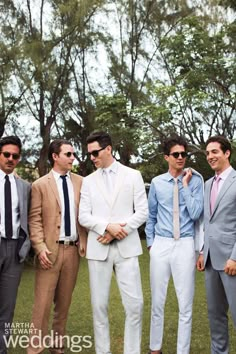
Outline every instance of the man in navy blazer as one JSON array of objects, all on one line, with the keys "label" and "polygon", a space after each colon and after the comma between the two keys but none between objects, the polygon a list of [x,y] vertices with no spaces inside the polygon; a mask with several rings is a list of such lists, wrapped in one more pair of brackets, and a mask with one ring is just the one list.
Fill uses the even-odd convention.
[{"label": "man in navy blazer", "polygon": [[21,149],[21,142],[19,138],[14,136],[5,137],[0,140],[0,193],[1,197],[0,204],[0,354],[6,354],[7,352],[5,341],[9,332],[9,325],[12,323],[18,288],[23,268],[23,262],[30,248],[30,243],[27,226],[30,191],[31,188],[29,183],[17,177],[13,173],[14,169],[17,165],[20,159]]},{"label": "man in navy blazer", "polygon": [[207,181],[205,186],[204,219],[205,233],[203,254],[200,255],[197,264],[197,268],[201,271],[205,269],[205,277],[207,294],[208,314],[210,324],[211,338],[211,354],[229,354],[228,318],[227,313],[230,308],[234,324],[236,327],[236,303],[235,299],[236,293],[236,172],[230,164],[231,146],[228,140],[221,136],[215,136],[208,139],[206,143],[206,153],[208,163],[215,172],[215,176]]}]

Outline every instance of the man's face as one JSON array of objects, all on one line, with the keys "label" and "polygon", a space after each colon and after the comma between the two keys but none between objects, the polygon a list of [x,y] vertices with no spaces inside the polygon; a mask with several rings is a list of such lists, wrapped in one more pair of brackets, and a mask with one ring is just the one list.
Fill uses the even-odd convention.
[{"label": "man's face", "polygon": [[88,150],[88,154],[90,155],[91,162],[92,161],[96,168],[105,168],[109,166],[111,157],[111,147],[109,144],[107,147],[103,148],[99,145],[99,143],[95,141],[96,142],[89,143],[87,147]]},{"label": "man's face", "polygon": [[74,149],[71,145],[67,144],[63,144],[62,146],[61,144],[60,152],[58,155],[55,153],[53,153],[54,164],[53,168],[60,173],[66,173],[72,169],[73,162],[75,158],[74,155]]},{"label": "man's face", "polygon": [[[167,155],[164,156],[166,161],[168,162],[170,172],[171,171],[180,171],[184,168],[186,160],[186,156],[184,156],[186,154],[185,147],[181,145],[176,145],[171,148],[169,156]],[[183,156],[181,155],[182,152]]]},{"label": "man's face", "polygon": [[228,149],[225,153],[222,151],[220,143],[216,142],[212,142],[207,145],[206,150],[207,160],[211,168],[218,174],[222,172],[227,168],[228,168],[230,164],[229,161],[230,152]]},{"label": "man's face", "polygon": [[0,155],[0,169],[7,174],[8,174],[12,173],[14,169],[17,165],[20,159],[20,151],[18,146],[16,145],[9,144],[3,146]]}]

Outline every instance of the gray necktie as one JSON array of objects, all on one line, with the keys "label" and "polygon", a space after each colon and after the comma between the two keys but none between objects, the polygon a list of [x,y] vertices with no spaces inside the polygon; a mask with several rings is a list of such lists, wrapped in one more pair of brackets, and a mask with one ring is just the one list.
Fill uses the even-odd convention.
[{"label": "gray necktie", "polygon": [[176,178],[174,178],[174,182],[173,197],[173,235],[176,240],[180,238],[180,231],[179,212],[179,196],[178,179]]}]

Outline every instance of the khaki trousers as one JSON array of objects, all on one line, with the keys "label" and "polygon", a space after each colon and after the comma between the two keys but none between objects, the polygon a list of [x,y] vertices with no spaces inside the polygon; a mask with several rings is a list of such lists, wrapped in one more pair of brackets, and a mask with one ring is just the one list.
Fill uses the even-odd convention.
[{"label": "khaki trousers", "polygon": [[[41,353],[45,347],[52,347],[51,353],[60,353],[65,351],[59,348],[63,348],[63,343],[60,337],[65,335],[66,324],[73,291],[76,283],[77,276],[79,265],[79,258],[78,251],[76,246],[62,245],[60,243],[57,260],[51,269],[47,270],[39,269],[36,270],[35,281],[35,293],[32,319],[33,333],[30,339],[30,344],[27,350],[27,354]],[[52,330],[48,336],[49,317],[52,303],[54,303],[53,319],[52,324]],[[48,343],[46,343],[46,337]]]}]

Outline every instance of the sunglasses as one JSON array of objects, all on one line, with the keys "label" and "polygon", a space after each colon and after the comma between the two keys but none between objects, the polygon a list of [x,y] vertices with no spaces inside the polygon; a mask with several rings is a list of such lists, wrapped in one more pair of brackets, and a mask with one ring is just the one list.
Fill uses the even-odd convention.
[{"label": "sunglasses", "polygon": [[18,160],[20,158],[20,154],[14,153],[13,154],[9,152],[3,151],[5,152],[0,152],[1,153],[2,153],[5,158],[10,158],[11,155],[13,159],[14,160]]},{"label": "sunglasses", "polygon": [[183,151],[184,152],[174,152],[169,154],[169,157],[171,155],[172,156],[176,159],[179,158],[180,154],[182,158],[186,158],[188,156],[187,152]]},{"label": "sunglasses", "polygon": [[91,155],[96,158],[97,157],[98,157],[100,151],[104,150],[107,146],[106,146],[102,148],[97,150],[93,150],[92,152],[88,152],[88,156],[91,157]]},{"label": "sunglasses", "polygon": [[76,153],[74,152],[67,152],[63,154],[69,158],[73,155],[75,157],[76,157]]}]

